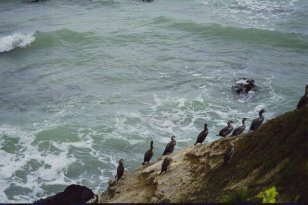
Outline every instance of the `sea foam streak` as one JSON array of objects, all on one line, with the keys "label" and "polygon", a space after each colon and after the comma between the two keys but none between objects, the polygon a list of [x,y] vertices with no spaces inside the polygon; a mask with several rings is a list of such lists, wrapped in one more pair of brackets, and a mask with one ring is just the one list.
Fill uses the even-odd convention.
[{"label": "sea foam streak", "polygon": [[35,38],[33,34],[26,34],[14,33],[14,34],[3,37],[0,38],[0,53],[10,51],[18,47],[23,48],[30,45],[35,39]]}]

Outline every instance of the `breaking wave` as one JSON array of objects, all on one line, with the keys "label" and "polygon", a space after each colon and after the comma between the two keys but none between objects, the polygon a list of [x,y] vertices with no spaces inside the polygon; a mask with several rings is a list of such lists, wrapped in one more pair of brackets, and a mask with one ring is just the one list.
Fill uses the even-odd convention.
[{"label": "breaking wave", "polygon": [[34,34],[26,34],[14,33],[14,34],[6,36],[0,38],[0,53],[7,52],[8,52],[16,48],[24,48],[30,45],[35,39]]}]

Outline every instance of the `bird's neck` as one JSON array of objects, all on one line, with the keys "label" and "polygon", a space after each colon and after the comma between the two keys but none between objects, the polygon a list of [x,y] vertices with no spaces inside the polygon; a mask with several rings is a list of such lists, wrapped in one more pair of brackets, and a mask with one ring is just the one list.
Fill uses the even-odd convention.
[{"label": "bird's neck", "polygon": [[242,123],[242,125],[245,125],[245,120],[243,120]]},{"label": "bird's neck", "polygon": [[153,145],[152,143],[150,148],[151,148],[152,151],[153,149]]}]

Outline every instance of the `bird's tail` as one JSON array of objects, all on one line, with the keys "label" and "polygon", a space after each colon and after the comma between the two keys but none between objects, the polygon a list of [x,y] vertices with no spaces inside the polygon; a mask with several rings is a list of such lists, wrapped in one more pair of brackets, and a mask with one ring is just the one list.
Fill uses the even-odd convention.
[{"label": "bird's tail", "polygon": [[194,145],[196,145],[198,143],[196,142]]},{"label": "bird's tail", "polygon": [[143,162],[142,165],[145,165],[145,162]]}]

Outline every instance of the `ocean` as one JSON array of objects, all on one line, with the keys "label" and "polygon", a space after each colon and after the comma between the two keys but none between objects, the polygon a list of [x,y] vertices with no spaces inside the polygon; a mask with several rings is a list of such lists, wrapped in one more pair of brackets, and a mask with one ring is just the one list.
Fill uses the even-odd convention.
[{"label": "ocean", "polygon": [[[218,140],[218,132],[230,120],[234,120],[234,127],[240,126],[242,117],[247,117],[247,127],[258,115],[258,111],[263,108],[267,111],[264,115],[266,121],[287,111],[294,110],[308,83],[308,0],[155,0],[150,3],[137,0],[44,0],[34,3],[23,0],[0,0],[0,202],[30,202],[63,191],[66,186],[74,183],[90,187],[95,193],[106,190],[108,180],[114,177],[118,160],[122,158],[126,169],[130,172],[142,165],[144,152],[150,148],[150,140],[154,141],[154,160],[160,157],[172,134],[176,136],[177,143],[175,151],[193,145],[204,124],[208,124],[209,133],[206,143]],[[233,93],[230,87],[241,77],[254,79],[257,87],[253,92],[240,96]]]}]

